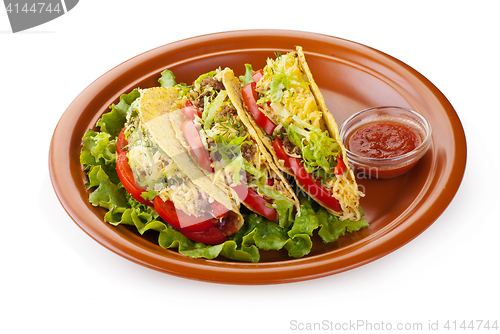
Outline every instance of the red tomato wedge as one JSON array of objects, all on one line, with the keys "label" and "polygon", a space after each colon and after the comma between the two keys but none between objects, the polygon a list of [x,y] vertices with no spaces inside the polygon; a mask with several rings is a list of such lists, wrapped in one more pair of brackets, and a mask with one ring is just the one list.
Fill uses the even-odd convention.
[{"label": "red tomato wedge", "polygon": [[182,124],[181,129],[186,140],[191,149],[192,154],[195,156],[200,166],[209,172],[213,172],[213,168],[211,166],[211,162],[210,157],[208,152],[205,148],[201,140],[199,133],[192,120],[188,119]]},{"label": "red tomato wedge", "polygon": [[213,227],[207,231],[201,232],[197,232],[181,231],[184,235],[193,241],[202,243],[210,245],[214,245],[222,243],[226,240],[226,235],[217,228]]},{"label": "red tomato wedge", "polygon": [[212,212],[215,218],[219,219],[225,217],[228,211],[228,210],[225,206],[220,203],[216,201],[215,200],[212,204]]},{"label": "red tomato wedge", "polygon": [[116,147],[116,152],[118,155],[122,153],[124,149],[128,144],[127,140],[125,138],[125,128],[123,128],[120,132],[117,138]]},{"label": "red tomato wedge", "polygon": [[233,188],[243,202],[259,214],[272,221],[276,221],[278,216],[277,215],[277,211],[273,208],[269,207],[268,204],[272,204],[263,198],[254,190],[245,186],[247,185],[239,185]]},{"label": "red tomato wedge", "polygon": [[263,75],[263,70],[261,69],[259,70],[254,72],[252,75],[253,80],[257,83],[260,81],[264,74]]},{"label": "red tomato wedge", "polygon": [[[193,241],[208,244],[219,244],[225,241],[226,237],[220,230],[215,227],[217,220],[213,218],[202,222],[195,222],[193,219],[193,224],[189,226],[180,227],[181,224],[173,203],[169,201],[163,201],[158,195],[153,201],[155,209],[164,220],[177,229],[185,236]],[[180,219],[185,219],[190,216],[183,213],[186,217]]]},{"label": "red tomato wedge", "polygon": [[125,151],[118,155],[116,166],[117,173],[120,180],[126,191],[135,199],[141,203],[147,205],[152,206],[152,202],[148,201],[141,197],[141,195],[144,191],[144,189],[136,184],[134,176],[128,162],[128,158]]},{"label": "red tomato wedge", "polygon": [[[174,204],[170,201],[164,201],[157,195],[153,201],[154,207],[158,214],[168,223],[183,233],[186,232],[201,232],[206,231],[214,227],[218,220],[214,218],[206,217],[196,217],[189,215],[185,213],[180,210],[176,210]],[[204,219],[203,222],[199,220]]]},{"label": "red tomato wedge", "polygon": [[273,141],[273,147],[279,160],[283,160],[286,167],[290,168],[299,181],[305,186],[309,194],[323,203],[335,211],[342,211],[339,201],[332,196],[332,193],[318,182],[314,180],[310,174],[305,170],[299,158],[289,156],[284,149],[281,139],[277,138]]},{"label": "red tomato wedge", "polygon": [[346,166],[344,162],[341,157],[337,156],[336,158],[337,162],[337,164],[334,170],[334,174],[337,175],[342,175],[344,172],[346,168]]},{"label": "red tomato wedge", "polygon": [[195,107],[191,101],[186,101],[183,107],[182,109],[181,107],[181,112],[187,117],[192,120],[196,117],[194,116],[197,115],[201,118],[202,115],[200,111]]},{"label": "red tomato wedge", "polygon": [[258,213],[268,219],[272,221],[276,221],[278,216],[277,217],[277,212],[275,209],[268,206],[267,205],[272,203],[267,201],[263,198],[254,190],[249,188],[248,191],[248,195],[245,199],[244,202]]},{"label": "red tomato wedge", "polygon": [[250,112],[258,125],[262,128],[267,135],[272,135],[276,126],[265,114],[260,111],[256,103],[257,99],[257,93],[255,89],[256,85],[255,81],[246,85],[242,90],[242,94],[244,102]]}]

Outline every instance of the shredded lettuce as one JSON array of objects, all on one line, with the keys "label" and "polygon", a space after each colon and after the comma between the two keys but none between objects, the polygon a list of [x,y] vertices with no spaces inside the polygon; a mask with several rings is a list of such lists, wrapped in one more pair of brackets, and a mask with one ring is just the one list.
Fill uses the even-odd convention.
[{"label": "shredded lettuce", "polygon": [[304,168],[309,174],[317,173],[319,168],[323,170],[321,173],[332,175],[336,164],[335,158],[341,153],[340,145],[332,138],[330,136],[327,130],[323,131],[312,126],[311,125],[295,116],[293,116],[294,123],[289,124],[285,126],[289,140],[300,149],[302,156]]},{"label": "shredded lettuce", "polygon": [[217,95],[215,99],[207,106],[207,104],[205,104],[205,108],[206,108],[203,112],[202,117],[203,122],[204,120],[204,129],[208,131],[211,127],[219,110],[222,106],[226,97],[227,97],[227,91],[223,90],[221,90]]},{"label": "shredded lettuce", "polygon": [[233,177],[233,182],[238,185],[241,184],[240,175],[243,170],[247,171],[258,179],[262,178],[264,176],[263,172],[258,170],[241,155],[241,146],[244,144],[251,145],[255,144],[251,141],[247,140],[248,135],[241,137],[235,137],[229,138],[218,134],[213,137],[214,138],[215,146],[211,149],[217,151],[221,156],[224,163],[223,167],[228,171],[230,171]]},{"label": "shredded lettuce", "polygon": [[201,81],[202,80],[208,76],[210,77],[214,77],[217,73],[217,70],[215,70],[201,75],[195,80],[194,85],[194,90],[196,91],[200,91],[201,87],[200,83]]},{"label": "shredded lettuce", "polygon": [[285,89],[289,89],[290,87],[290,82],[288,77],[278,74],[276,74],[273,78],[271,82],[270,87],[269,96],[272,103],[277,103],[281,101],[283,94],[283,90]]},{"label": "shredded lettuce", "polygon": [[270,75],[271,81],[269,88],[264,94],[257,102],[257,104],[261,104],[270,101],[273,103],[278,103],[282,101],[283,95],[284,90],[289,90],[294,85],[303,87],[308,85],[308,83],[292,74],[287,72],[277,71],[276,70],[270,71],[270,67],[267,67],[263,70]]}]

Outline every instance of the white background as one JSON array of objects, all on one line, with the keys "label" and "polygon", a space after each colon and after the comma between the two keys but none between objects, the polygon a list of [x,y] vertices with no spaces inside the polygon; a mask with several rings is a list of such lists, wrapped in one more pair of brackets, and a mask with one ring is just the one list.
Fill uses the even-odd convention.
[{"label": "white background", "polygon": [[[290,324],[294,320],[301,323],[328,321],[345,323],[363,320],[378,324],[420,322],[426,330],[430,321],[438,321],[443,333],[445,321],[500,320],[499,227],[499,127],[500,61],[498,6],[496,1],[461,2],[457,1],[254,1],[241,6],[235,1],[109,1],[83,0],[71,11],[55,21],[12,35],[5,10],[0,9],[0,81],[2,132],[1,172],[3,188],[0,237],[0,333],[194,333],[209,330],[225,333],[276,333],[299,332]],[[57,200],[48,173],[48,150],[54,128],[67,107],[80,92],[102,74],[131,57],[167,43],[207,33],[254,28],[292,29],[322,33],[358,42],[392,55],[419,71],[438,87],[453,105],[463,124],[468,142],[468,165],[461,187],[449,207],[431,227],[409,244],[377,261],[338,275],[299,283],[264,286],[239,286],[205,283],[170,276],[139,266],[112,253],[91,239],[71,220]]]}]

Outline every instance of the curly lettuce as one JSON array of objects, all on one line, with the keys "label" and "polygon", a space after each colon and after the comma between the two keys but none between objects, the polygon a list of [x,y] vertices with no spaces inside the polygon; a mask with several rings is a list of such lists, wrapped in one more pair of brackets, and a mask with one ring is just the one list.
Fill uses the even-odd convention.
[{"label": "curly lettuce", "polygon": [[251,64],[245,64],[245,74],[241,76],[239,76],[239,79],[241,83],[242,88],[243,87],[252,82],[255,82],[252,75],[254,72],[254,71]]},{"label": "curly lettuce", "polygon": [[184,83],[176,83],[176,79],[175,76],[171,70],[165,69],[167,70],[165,70],[161,72],[161,76],[158,80],[158,83],[159,81],[161,87],[175,87],[180,89],[179,96],[179,98],[181,98],[193,87]]}]

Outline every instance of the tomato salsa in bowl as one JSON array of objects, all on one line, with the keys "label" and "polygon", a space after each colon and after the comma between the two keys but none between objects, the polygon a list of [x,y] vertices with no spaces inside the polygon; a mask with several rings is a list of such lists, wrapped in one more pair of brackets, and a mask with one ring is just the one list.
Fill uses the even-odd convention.
[{"label": "tomato salsa in bowl", "polygon": [[419,160],[427,151],[430,145],[432,132],[430,124],[421,114],[409,109],[393,106],[381,106],[363,110],[351,116],[341,125],[340,134],[346,148],[348,161],[353,165],[357,173],[361,173],[371,178],[386,179],[397,177],[407,172],[416,165]]}]

